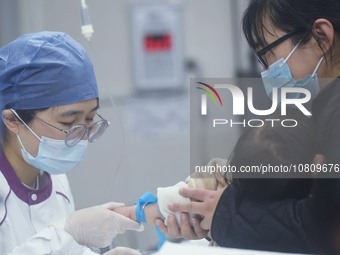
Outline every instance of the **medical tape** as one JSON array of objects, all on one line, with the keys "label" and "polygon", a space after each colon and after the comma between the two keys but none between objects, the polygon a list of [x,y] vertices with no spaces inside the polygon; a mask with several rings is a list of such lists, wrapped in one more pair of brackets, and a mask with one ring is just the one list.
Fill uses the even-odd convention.
[{"label": "medical tape", "polygon": [[[134,203],[137,205],[136,210],[136,221],[143,223],[146,223],[145,213],[144,210],[145,206],[152,203],[155,203],[159,200],[150,192],[145,192],[138,200],[138,202]],[[166,239],[166,237],[160,230],[157,226],[155,226],[157,235],[159,240],[158,249],[159,250],[162,246],[164,243]]]}]

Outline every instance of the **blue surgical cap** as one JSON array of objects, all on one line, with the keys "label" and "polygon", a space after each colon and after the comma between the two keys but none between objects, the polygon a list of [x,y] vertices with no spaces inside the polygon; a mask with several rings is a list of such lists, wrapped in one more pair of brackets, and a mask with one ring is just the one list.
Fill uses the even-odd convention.
[{"label": "blue surgical cap", "polygon": [[99,97],[93,66],[87,54],[81,45],[67,34],[59,32],[49,32],[45,31],[36,33],[26,34],[18,38],[0,49],[0,114],[3,109],[13,108],[17,110],[38,109],[64,105],[78,102]]}]

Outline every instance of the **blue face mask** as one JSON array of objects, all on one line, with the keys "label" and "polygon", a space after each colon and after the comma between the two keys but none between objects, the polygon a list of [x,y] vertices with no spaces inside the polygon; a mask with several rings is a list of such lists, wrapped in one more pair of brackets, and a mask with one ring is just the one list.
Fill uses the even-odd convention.
[{"label": "blue face mask", "polygon": [[[301,40],[293,49],[287,57],[286,59],[281,58],[269,66],[268,70],[262,72],[261,75],[267,95],[272,100],[272,94],[273,88],[278,88],[278,103],[281,99],[280,87],[297,87],[307,89],[311,94],[311,101],[316,97],[320,90],[318,78],[317,73],[316,73],[324,57],[321,57],[315,69],[311,75],[309,75],[302,79],[297,80],[293,78],[289,67],[287,62],[299,45]],[[290,93],[286,96],[289,98],[304,98],[306,94],[300,93]],[[307,103],[307,108],[311,103]]]},{"label": "blue face mask", "polygon": [[39,145],[38,153],[36,157],[32,156],[25,148],[18,134],[17,136],[18,140],[21,147],[21,152],[24,159],[27,163],[42,171],[55,175],[59,174],[63,174],[74,168],[76,166],[85,158],[87,150],[88,144],[88,140],[82,140],[73,147],[67,147],[64,140],[57,140],[42,136],[41,138],[20,118],[14,110],[11,110],[29,130],[40,142]]},{"label": "blue face mask", "polygon": [[67,173],[68,171],[72,169],[76,166],[85,158],[88,144],[88,140],[82,140],[74,146],[70,147],[66,146],[64,140],[57,140],[46,137],[39,138],[40,142],[37,156],[33,157],[25,148],[22,143],[20,138],[17,134],[17,137],[21,147],[21,152],[24,159],[27,163],[42,171],[47,172],[54,175]]}]

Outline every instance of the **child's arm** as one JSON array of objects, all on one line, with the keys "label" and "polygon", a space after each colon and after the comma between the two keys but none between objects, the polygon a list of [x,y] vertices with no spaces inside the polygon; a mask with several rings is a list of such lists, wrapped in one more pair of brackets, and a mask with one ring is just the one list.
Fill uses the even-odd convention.
[{"label": "child's arm", "polygon": [[[163,217],[159,214],[158,205],[157,203],[153,203],[145,206],[144,211],[145,215],[146,223],[153,224],[154,224],[155,220]],[[131,219],[132,220],[136,221],[136,205],[132,205],[134,206],[127,206],[119,207],[112,210],[122,215]]]},{"label": "child's arm", "polygon": [[[157,189],[157,193],[158,203],[153,203],[147,204],[144,209],[144,213],[146,222],[153,225],[156,219],[160,219],[165,220],[165,224],[167,225],[167,217],[171,214],[176,216],[178,222],[180,222],[180,212],[173,212],[168,208],[168,204],[172,202],[190,202],[190,199],[182,197],[179,193],[179,189],[182,187],[188,187],[184,182],[180,182],[173,186],[161,188],[161,187]],[[137,204],[132,206],[126,206],[115,208],[114,211],[122,215],[131,219],[132,220],[136,221],[136,212]]]},{"label": "child's arm", "polygon": [[[221,174],[219,173],[212,174],[208,173],[202,173],[198,172],[193,174],[187,178],[185,183],[181,182],[173,186],[162,188],[160,186],[157,190],[158,203],[149,204],[144,208],[144,212],[146,220],[146,223],[153,224],[156,219],[165,219],[165,224],[168,224],[166,219],[168,215],[173,214],[176,216],[178,222],[180,222],[180,212],[173,212],[167,207],[169,203],[181,201],[182,202],[189,202],[190,199],[180,196],[178,192],[180,188],[184,187],[195,188],[200,188],[212,190],[216,190],[221,188],[225,188],[228,184],[224,180]],[[136,219],[136,205],[131,206],[127,206],[116,208],[115,207],[114,211],[127,217],[135,221]],[[216,158],[209,161],[208,166],[213,166],[217,169],[228,164],[227,161],[228,160]],[[231,180],[231,177],[227,178]]]},{"label": "child's arm", "polygon": [[[206,189],[215,190],[219,188],[218,183],[215,178],[214,175],[202,173],[193,174],[186,179],[186,183],[182,182],[177,183],[176,185],[162,188],[163,187],[158,188],[157,191],[158,202],[156,203],[149,204],[145,206],[144,211],[146,222],[153,225],[156,219],[165,219],[165,224],[167,224],[166,218],[171,214],[175,215],[179,224],[180,220],[180,212],[173,212],[167,207],[169,203],[174,202],[190,202],[190,199],[182,197],[179,193],[179,189],[183,187],[198,188],[202,188]],[[115,208],[114,211],[131,219],[132,220],[136,221],[136,205],[131,206],[126,206]]]}]

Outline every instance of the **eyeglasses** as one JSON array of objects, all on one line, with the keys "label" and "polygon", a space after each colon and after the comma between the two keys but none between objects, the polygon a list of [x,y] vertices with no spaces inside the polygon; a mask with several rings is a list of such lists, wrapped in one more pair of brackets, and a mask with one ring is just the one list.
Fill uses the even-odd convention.
[{"label": "eyeglasses", "polygon": [[82,139],[87,132],[88,136],[88,140],[91,144],[92,143],[98,140],[103,134],[107,128],[110,124],[110,122],[106,120],[101,116],[97,113],[96,114],[97,116],[101,118],[102,119],[98,121],[89,126],[88,126],[84,124],[80,124],[72,126],[71,128],[67,130],[59,128],[49,123],[48,123],[37,116],[35,114],[34,117],[38,119],[44,123],[56,129],[65,133],[66,135],[65,140],[65,144],[69,147],[75,146]]},{"label": "eyeglasses", "polygon": [[255,53],[257,58],[257,59],[262,66],[263,68],[268,69],[269,66],[267,60],[262,56],[264,55],[269,51],[278,45],[294,35],[302,31],[301,27],[288,33],[271,43]]}]

